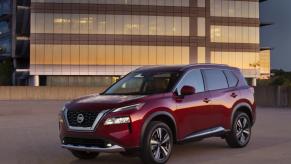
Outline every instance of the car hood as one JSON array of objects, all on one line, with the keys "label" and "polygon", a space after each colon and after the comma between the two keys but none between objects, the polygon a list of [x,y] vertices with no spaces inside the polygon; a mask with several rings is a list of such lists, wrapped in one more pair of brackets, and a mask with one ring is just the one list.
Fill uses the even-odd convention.
[{"label": "car hood", "polygon": [[91,95],[79,98],[74,100],[66,105],[66,108],[70,110],[77,110],[96,111],[101,110],[112,109],[123,106],[129,105],[140,102],[145,96],[135,95],[98,95],[94,94],[96,95]]}]

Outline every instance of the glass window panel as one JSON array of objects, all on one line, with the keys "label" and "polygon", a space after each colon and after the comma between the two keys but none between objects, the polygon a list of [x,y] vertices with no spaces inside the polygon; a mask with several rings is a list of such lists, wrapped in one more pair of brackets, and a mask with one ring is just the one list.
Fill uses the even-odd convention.
[{"label": "glass window panel", "polygon": [[71,33],[74,34],[79,34],[80,30],[80,19],[79,14],[72,14],[71,21],[72,19]]},{"label": "glass window panel", "polygon": [[189,21],[189,17],[182,17],[182,36],[189,36],[190,31],[189,28],[190,28]]},{"label": "glass window panel", "polygon": [[189,51],[189,47],[182,47],[182,64],[189,64],[189,53],[190,55]]},{"label": "glass window panel", "polygon": [[115,19],[114,21],[114,15],[106,15],[106,30],[105,28],[106,34],[114,34],[114,23]]},{"label": "glass window panel", "polygon": [[36,64],[36,46],[38,45],[32,44],[30,44],[30,64]]},{"label": "glass window panel", "polygon": [[149,65],[156,65],[157,63],[157,47],[155,46],[149,46]]},{"label": "glass window panel", "polygon": [[229,17],[235,17],[235,1],[228,1],[229,5],[229,11],[228,9],[229,13],[229,15],[228,13]]},{"label": "glass window panel", "polygon": [[189,6],[189,0],[181,0],[182,2],[181,1],[181,6],[182,6],[186,7]]},{"label": "glass window panel", "polygon": [[198,17],[197,20],[198,27],[198,31],[197,32],[198,36],[205,36],[205,18],[201,17]]},{"label": "glass window panel", "polygon": [[44,19],[44,14],[40,13],[36,13],[35,16],[35,26],[36,24],[35,32],[38,33],[44,33],[44,26],[45,22],[44,24],[45,17]]},{"label": "glass window panel", "polygon": [[62,65],[70,65],[71,64],[70,59],[71,61],[71,50],[70,45],[62,45]]},{"label": "glass window panel", "polygon": [[57,44],[53,45],[53,64],[56,65],[61,65],[62,63],[62,45],[55,45]]},{"label": "glass window panel", "polygon": [[37,44],[35,50],[35,64],[44,64],[44,56],[45,54],[44,49],[44,45],[42,44]]},{"label": "glass window panel", "polygon": [[229,26],[229,42],[231,43],[235,43],[236,41],[236,27],[234,26]]},{"label": "glass window panel", "polygon": [[126,65],[132,65],[132,51],[131,46],[124,46],[123,49],[123,64]]},{"label": "glass window panel", "polygon": [[235,16],[238,17],[242,17],[242,2],[240,1],[235,1]]},{"label": "glass window panel", "polygon": [[36,15],[35,13],[31,13],[31,28],[30,26],[31,33],[35,33],[36,31],[36,25],[35,23],[36,19],[35,21],[36,17],[35,19]]},{"label": "glass window panel", "polygon": [[242,17],[247,18],[249,18],[249,2],[242,2]]},{"label": "glass window panel", "polygon": [[89,46],[87,45],[81,45],[80,48],[80,65],[88,65],[89,61]]},{"label": "glass window panel", "polygon": [[106,65],[114,65],[114,46],[112,45],[106,45],[106,59],[105,57],[106,61]]},{"label": "glass window panel", "polygon": [[71,15],[69,14],[63,14],[63,20],[62,33],[69,34],[67,33],[71,33]]},{"label": "glass window panel", "polygon": [[132,22],[131,27],[133,36],[134,35],[139,35],[140,33],[140,16],[132,16]]},{"label": "glass window panel", "polygon": [[97,64],[100,65],[105,65],[106,61],[106,54],[105,45],[97,45]]},{"label": "glass window panel", "polygon": [[165,49],[166,47],[165,52],[166,57],[165,59],[166,61],[164,62],[168,65],[176,64],[174,62],[174,47],[170,46],[166,46]]},{"label": "glass window panel", "polygon": [[149,16],[149,35],[157,35],[157,17],[155,16]]},{"label": "glass window panel", "polygon": [[123,34],[123,20],[124,16],[122,15],[115,15],[115,34]]},{"label": "glass window panel", "polygon": [[54,25],[53,29],[54,33],[62,33],[62,25],[63,21],[62,14],[54,14]]},{"label": "glass window panel", "polygon": [[223,0],[222,1],[222,16],[224,17],[228,17],[229,13],[229,9],[228,11],[229,7],[229,1]]},{"label": "glass window panel", "polygon": [[205,7],[205,0],[197,0],[197,7]]},{"label": "glass window panel", "polygon": [[174,25],[173,29],[174,33],[174,36],[182,36],[182,18],[180,17],[174,17]]},{"label": "glass window panel", "polygon": [[164,65],[165,63],[165,47],[163,46],[158,46],[157,49],[157,64],[160,65]]},{"label": "glass window panel", "polygon": [[165,35],[165,17],[161,16],[157,16],[157,27],[156,25],[157,31],[157,35]]},{"label": "glass window panel", "polygon": [[132,34],[132,27],[131,29],[132,21],[131,16],[127,15],[125,15],[124,18],[124,32],[123,33],[128,35]]},{"label": "glass window panel", "polygon": [[89,45],[88,49],[89,47],[89,61],[88,59],[89,63],[87,64],[92,65],[96,65],[97,63],[97,56],[98,58],[97,53],[98,55],[97,50],[97,46],[95,45]]},{"label": "glass window panel", "polygon": [[118,45],[115,45],[114,48],[115,48],[115,52],[114,56],[115,60],[115,65],[122,65],[123,63],[122,64],[123,59],[122,61],[123,57],[123,55],[122,46]]},{"label": "glass window panel", "polygon": [[139,64],[144,65],[149,65],[149,47],[147,46],[140,46],[140,61],[141,63]]},{"label": "glass window panel", "polygon": [[143,35],[148,35],[149,33],[149,17],[147,16],[140,16],[140,33]]},{"label": "glass window panel", "polygon": [[175,46],[174,49],[174,63],[177,64],[182,64],[182,47],[179,47]]},{"label": "glass window panel", "polygon": [[54,15],[52,14],[45,14],[45,27],[44,25],[45,30],[44,33],[53,33],[54,31],[54,25],[56,20],[54,20]]},{"label": "glass window panel", "polygon": [[98,15],[97,18],[97,33],[100,34],[105,34],[106,24],[106,19],[105,15]]},{"label": "glass window panel", "polygon": [[140,65],[140,51],[139,46],[132,46],[132,65]]},{"label": "glass window panel", "polygon": [[80,46],[78,45],[71,45],[71,64],[74,65],[79,65],[80,63]]},{"label": "glass window panel", "polygon": [[[173,36],[175,31],[174,22],[174,18],[172,17],[165,17],[165,35],[169,36]],[[180,18],[178,17],[177,17],[178,19]],[[181,26],[181,21],[180,24]]]},{"label": "glass window panel", "polygon": [[53,64],[53,56],[54,52],[53,49],[54,51],[54,46],[51,44],[46,44],[44,48],[45,48],[45,55],[44,53],[45,57],[44,64],[51,65]]},{"label": "glass window panel", "polygon": [[222,15],[222,10],[221,12],[222,8],[221,4],[222,6],[222,1],[220,0],[215,0],[214,3],[215,8],[214,9],[214,13],[215,11],[214,15],[216,16],[220,16],[221,18]]},{"label": "glass window panel", "polygon": [[206,51],[205,47],[198,47],[197,50],[197,55],[198,59],[197,62],[200,63],[206,63],[205,54],[206,56]]}]

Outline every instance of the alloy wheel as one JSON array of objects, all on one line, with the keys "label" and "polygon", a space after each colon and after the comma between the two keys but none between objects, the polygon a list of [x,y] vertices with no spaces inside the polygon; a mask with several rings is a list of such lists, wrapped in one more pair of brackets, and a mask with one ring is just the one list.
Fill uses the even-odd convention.
[{"label": "alloy wheel", "polygon": [[250,124],[247,118],[243,117],[241,117],[237,120],[236,127],[236,136],[240,143],[241,144],[243,145],[248,142],[248,141],[250,137],[251,131]]},{"label": "alloy wheel", "polygon": [[171,146],[170,136],[167,130],[163,128],[159,127],[157,129],[156,128],[152,134],[150,141],[151,150],[153,158],[157,161],[163,161],[168,158],[169,155],[171,151],[172,145]]}]

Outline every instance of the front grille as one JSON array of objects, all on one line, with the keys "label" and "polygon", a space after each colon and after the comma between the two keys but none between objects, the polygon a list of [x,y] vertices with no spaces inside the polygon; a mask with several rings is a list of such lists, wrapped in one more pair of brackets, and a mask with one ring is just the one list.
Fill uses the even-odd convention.
[{"label": "front grille", "polygon": [[[70,109],[67,113],[67,119],[70,126],[75,127],[83,127],[85,128],[92,127],[94,122],[95,122],[97,115],[98,117],[99,112],[95,112],[79,111],[70,111]],[[84,118],[83,122],[79,123],[78,124],[77,118],[79,114],[82,114]]]},{"label": "front grille", "polygon": [[65,137],[63,140],[63,144],[68,145],[80,146],[93,147],[99,147],[104,148],[106,147],[106,143],[107,143],[105,140],[101,139],[91,139],[77,138]]}]

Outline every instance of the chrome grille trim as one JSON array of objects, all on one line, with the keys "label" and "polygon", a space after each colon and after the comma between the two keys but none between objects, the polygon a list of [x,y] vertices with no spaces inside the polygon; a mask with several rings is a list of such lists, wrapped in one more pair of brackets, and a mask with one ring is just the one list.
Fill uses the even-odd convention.
[{"label": "chrome grille trim", "polygon": [[68,121],[67,115],[68,113],[68,109],[65,109],[64,111],[65,121],[67,126],[69,130],[78,131],[94,131],[96,127],[101,119],[109,110],[104,110],[99,113],[96,118],[92,126],[90,127],[80,127],[70,126],[69,122]]}]

